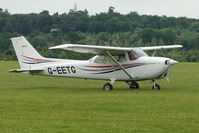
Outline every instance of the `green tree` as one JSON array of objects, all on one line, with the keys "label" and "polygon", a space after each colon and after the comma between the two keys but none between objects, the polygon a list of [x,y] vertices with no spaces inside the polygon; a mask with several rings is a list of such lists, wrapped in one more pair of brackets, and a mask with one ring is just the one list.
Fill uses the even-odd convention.
[{"label": "green tree", "polygon": [[174,44],[175,40],[176,40],[176,36],[175,32],[171,29],[162,29],[161,31],[161,35],[164,42],[164,44],[171,44],[169,45]]},{"label": "green tree", "polygon": [[116,9],[114,7],[110,6],[108,10],[108,13],[114,13],[114,9]]}]

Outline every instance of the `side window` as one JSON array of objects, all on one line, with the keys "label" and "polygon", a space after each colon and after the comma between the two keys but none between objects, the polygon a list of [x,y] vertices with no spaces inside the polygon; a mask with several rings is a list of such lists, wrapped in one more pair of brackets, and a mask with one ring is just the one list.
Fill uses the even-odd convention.
[{"label": "side window", "polygon": [[118,61],[121,62],[125,62],[126,60],[125,54],[121,54],[119,55],[118,56]]},{"label": "side window", "polygon": [[109,63],[113,61],[107,56],[104,56],[104,60],[102,61],[105,63]]},{"label": "side window", "polygon": [[[113,63],[113,61],[110,57],[106,56],[101,56],[97,55],[99,56],[93,57],[92,61],[96,63]],[[123,62],[127,61],[127,58],[125,54],[121,54],[117,55],[114,55],[114,58],[119,62]]]},{"label": "side window", "polygon": [[111,61],[111,59],[109,57],[105,56],[96,56],[93,61],[96,63],[110,63]]},{"label": "side window", "polygon": [[96,56],[96,58],[94,60],[95,63],[102,63],[104,58],[104,56]]}]

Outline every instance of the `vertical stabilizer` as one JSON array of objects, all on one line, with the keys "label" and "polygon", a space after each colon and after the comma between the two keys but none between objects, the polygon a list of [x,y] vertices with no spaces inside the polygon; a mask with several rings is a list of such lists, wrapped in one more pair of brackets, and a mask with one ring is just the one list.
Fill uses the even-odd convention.
[{"label": "vertical stabilizer", "polygon": [[45,58],[39,54],[25,38],[26,37],[21,36],[19,37],[17,37],[11,38],[12,43],[14,47],[14,49],[16,53],[21,69],[32,69],[30,68],[34,66],[32,65],[34,65],[38,66],[40,62],[41,63],[42,61],[42,63],[46,61],[46,58]]}]

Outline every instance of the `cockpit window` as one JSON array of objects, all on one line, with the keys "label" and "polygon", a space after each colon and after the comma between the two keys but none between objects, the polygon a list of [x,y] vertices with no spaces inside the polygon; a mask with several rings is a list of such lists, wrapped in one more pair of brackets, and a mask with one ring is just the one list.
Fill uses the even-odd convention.
[{"label": "cockpit window", "polygon": [[[142,56],[149,56],[141,49],[138,49],[130,51],[128,53],[124,54],[113,55],[114,58],[119,62],[125,62],[129,60],[130,61],[137,59]],[[89,60],[92,61],[96,63],[113,63],[114,61],[108,56],[106,56],[98,55],[94,57]]]},{"label": "cockpit window", "polygon": [[134,54],[131,50],[130,52],[128,52],[129,59],[130,61],[134,59]]},{"label": "cockpit window", "polygon": [[[121,54],[116,56],[117,61],[121,62],[125,62],[126,60],[125,54]],[[118,59],[117,60],[117,58],[118,58]]]},{"label": "cockpit window", "polygon": [[149,56],[141,49],[136,49],[135,53],[136,53],[137,58],[141,57],[142,56]]},{"label": "cockpit window", "polygon": [[149,56],[141,49],[135,49],[137,50],[133,50],[129,52],[128,51],[129,59],[130,60],[139,59],[137,58],[144,56]]},{"label": "cockpit window", "polygon": [[93,60],[95,63],[107,63],[111,61],[109,57],[107,56],[98,56],[100,55],[96,56],[95,57]]},{"label": "cockpit window", "polygon": [[[98,55],[90,59],[92,61],[96,63],[112,63],[113,61],[110,57],[106,56],[102,56]],[[125,62],[126,61],[126,57],[125,54],[121,54],[117,55],[112,56],[119,62]]]}]

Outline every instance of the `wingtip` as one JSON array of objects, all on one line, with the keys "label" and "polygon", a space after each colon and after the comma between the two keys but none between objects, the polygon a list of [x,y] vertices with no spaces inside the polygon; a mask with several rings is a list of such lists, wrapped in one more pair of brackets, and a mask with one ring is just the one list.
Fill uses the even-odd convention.
[{"label": "wingtip", "polygon": [[58,49],[57,46],[52,46],[54,47],[50,47],[47,49],[53,50],[54,49]]},{"label": "wingtip", "polygon": [[183,46],[184,45],[180,45],[176,44],[176,45],[178,48],[182,48]]}]

